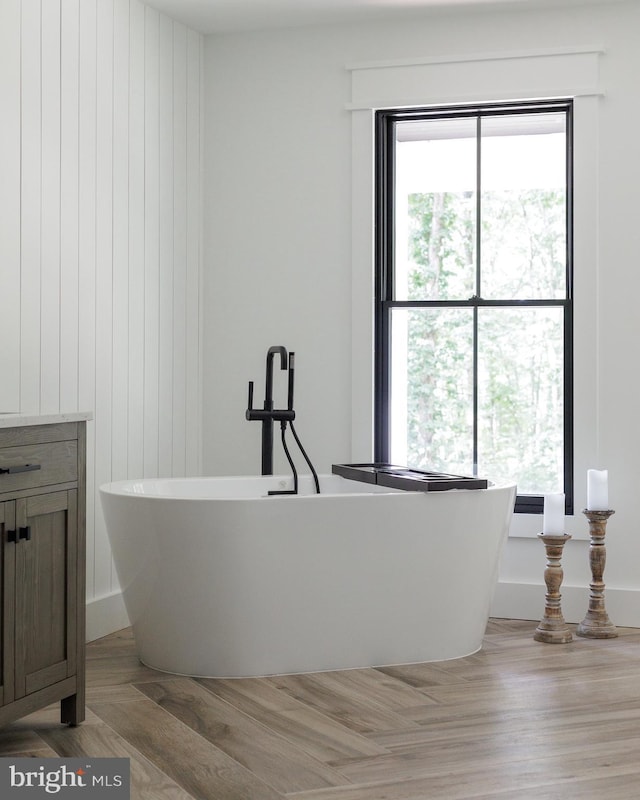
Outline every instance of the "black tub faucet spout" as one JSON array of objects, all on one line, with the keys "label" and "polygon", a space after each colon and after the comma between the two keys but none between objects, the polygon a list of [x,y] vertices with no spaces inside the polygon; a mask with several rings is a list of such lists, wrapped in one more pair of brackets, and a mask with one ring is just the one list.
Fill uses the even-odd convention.
[{"label": "black tub faucet spout", "polygon": [[273,362],[276,355],[280,355],[280,370],[287,370],[288,362],[288,355],[285,346],[272,346],[267,350],[266,363],[265,394],[264,410],[273,410]]}]

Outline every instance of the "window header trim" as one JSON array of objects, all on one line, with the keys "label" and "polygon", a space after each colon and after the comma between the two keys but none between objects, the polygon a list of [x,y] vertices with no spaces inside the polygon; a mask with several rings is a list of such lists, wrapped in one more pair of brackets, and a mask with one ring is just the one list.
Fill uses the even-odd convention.
[{"label": "window header trim", "polygon": [[422,108],[428,105],[444,105],[471,102],[501,102],[505,97],[522,101],[550,98],[597,96],[604,95],[600,66],[605,51],[603,47],[576,46],[544,50],[429,57],[387,62],[373,62],[347,67],[351,74],[351,98],[346,108],[353,111],[392,108]]}]

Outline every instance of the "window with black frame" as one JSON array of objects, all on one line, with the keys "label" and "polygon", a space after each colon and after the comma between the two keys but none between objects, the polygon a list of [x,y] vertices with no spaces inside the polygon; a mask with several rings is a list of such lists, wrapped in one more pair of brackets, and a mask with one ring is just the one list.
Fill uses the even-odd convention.
[{"label": "window with black frame", "polygon": [[515,480],[518,486],[517,512],[541,513],[544,493],[565,492],[567,513],[573,513],[572,468],[572,101],[553,101],[382,111],[376,113],[376,402],[375,460],[423,469],[486,477],[494,481]]}]

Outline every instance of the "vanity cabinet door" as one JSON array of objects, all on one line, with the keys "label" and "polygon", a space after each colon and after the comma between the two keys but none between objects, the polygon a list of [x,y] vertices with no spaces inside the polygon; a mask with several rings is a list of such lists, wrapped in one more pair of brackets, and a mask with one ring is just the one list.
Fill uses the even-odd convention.
[{"label": "vanity cabinet door", "polygon": [[77,489],[22,498],[15,501],[16,527],[19,539],[15,549],[15,700],[63,680],[76,673],[76,646],[77,520]]},{"label": "vanity cabinet door", "polygon": [[13,620],[14,602],[15,574],[14,570],[15,542],[8,539],[14,539],[15,523],[15,501],[0,503],[0,646],[0,707],[14,701],[14,624]]}]

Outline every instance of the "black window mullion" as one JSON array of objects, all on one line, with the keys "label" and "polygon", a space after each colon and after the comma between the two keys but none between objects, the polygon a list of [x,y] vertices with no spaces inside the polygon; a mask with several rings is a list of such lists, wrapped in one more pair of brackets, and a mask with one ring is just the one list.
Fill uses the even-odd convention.
[{"label": "black window mullion", "polygon": [[566,295],[568,300],[572,300],[573,296],[573,107],[571,104],[566,112],[566,124],[567,128],[566,145],[566,218]]},{"label": "black window mullion", "polygon": [[473,392],[472,400],[473,406],[473,474],[478,475],[478,438],[479,434],[478,411],[478,316],[479,310],[477,305],[474,305],[473,310]]},{"label": "black window mullion", "polygon": [[574,483],[573,468],[574,459],[573,412],[573,307],[571,302],[566,302],[564,313],[564,372],[563,376],[564,384],[564,459],[565,513],[570,515],[574,513],[574,494],[573,487]]},{"label": "black window mullion", "polygon": [[476,229],[475,235],[476,245],[476,274],[475,293],[476,297],[482,297],[481,274],[481,239],[482,199],[481,168],[482,149],[481,148],[481,116],[478,115],[476,129]]},{"label": "black window mullion", "polygon": [[566,110],[566,269],[566,300],[564,318],[564,473],[565,499],[565,513],[570,515],[574,513],[574,482],[573,467],[574,461],[573,378],[573,106],[571,103]]},{"label": "black window mullion", "polygon": [[476,277],[475,294],[473,310],[473,362],[472,366],[473,380],[472,394],[473,440],[472,446],[473,458],[473,474],[478,475],[478,440],[479,434],[478,411],[478,310],[477,300],[482,296],[482,286],[481,282],[482,272],[482,235],[482,136],[482,119],[480,114],[477,118],[476,131]]},{"label": "black window mullion", "polygon": [[527,299],[505,300],[500,299],[492,300],[474,297],[467,300],[422,300],[386,301],[387,308],[407,308],[448,307],[452,308],[459,307],[511,307],[515,308],[522,307],[565,307],[569,301],[565,299],[556,298],[544,299]]},{"label": "black window mullion", "polygon": [[375,345],[376,356],[374,363],[375,394],[374,399],[374,461],[388,462],[390,454],[390,432],[389,415],[391,384],[390,309],[387,303],[394,298],[394,271],[395,191],[394,181],[395,171],[395,121],[393,117],[377,115],[376,124],[376,136],[377,142],[375,167],[376,205],[375,234],[375,256],[376,262],[375,301],[377,310],[375,316]]}]

